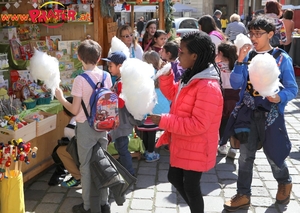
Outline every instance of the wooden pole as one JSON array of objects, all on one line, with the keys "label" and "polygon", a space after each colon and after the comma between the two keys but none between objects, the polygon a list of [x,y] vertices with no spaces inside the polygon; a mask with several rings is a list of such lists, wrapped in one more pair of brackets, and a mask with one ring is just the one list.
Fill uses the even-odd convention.
[{"label": "wooden pole", "polygon": [[164,30],[165,30],[165,26],[164,11],[164,2],[159,2],[159,9],[158,7],[159,13],[159,18],[158,16],[159,20],[159,29]]},{"label": "wooden pole", "polygon": [[131,5],[131,19],[130,17],[131,20],[130,21],[132,30],[135,30],[135,27],[134,22],[135,24],[134,15],[134,5]]}]

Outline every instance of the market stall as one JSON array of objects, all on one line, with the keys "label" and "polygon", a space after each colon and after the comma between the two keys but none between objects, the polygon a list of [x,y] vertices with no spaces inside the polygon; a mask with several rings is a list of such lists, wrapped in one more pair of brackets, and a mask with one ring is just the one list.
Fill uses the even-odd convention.
[{"label": "market stall", "polygon": [[[49,4],[45,1],[37,1],[33,0],[29,1],[12,0],[10,1],[0,2],[1,9],[0,46],[0,126],[0,142],[6,143],[14,139],[16,140],[20,138],[30,142],[32,147],[39,147],[36,159],[29,164],[24,164],[22,168],[24,183],[53,164],[51,156],[53,149],[57,144],[57,140],[63,136],[63,129],[69,123],[69,118],[62,110],[62,105],[51,98],[49,91],[43,87],[43,83],[34,81],[31,77],[28,68],[31,57],[35,48],[57,58],[59,62],[60,75],[62,81],[61,85],[65,90],[67,96],[72,86],[72,79],[80,72],[81,64],[77,59],[76,48],[81,40],[87,38],[91,38],[101,43],[107,35],[103,32],[98,31],[99,25],[103,28],[104,20],[99,14],[100,10],[100,2],[91,0],[83,1],[67,1],[63,0],[53,1]],[[60,16],[53,15],[60,14]]]},{"label": "market stall", "polygon": [[[24,183],[53,164],[51,154],[59,139],[63,136],[63,130],[69,121],[69,117],[65,115],[60,104],[51,97],[51,92],[44,87],[43,83],[33,79],[28,68],[34,49],[45,52],[58,60],[61,81],[60,85],[64,90],[66,96],[70,95],[73,79],[82,72],[81,64],[77,58],[77,48],[81,40],[90,38],[98,42],[103,48],[102,56],[106,58],[110,45],[110,40],[115,34],[117,25],[113,21],[115,0],[102,0],[98,1],[90,0],[59,0],[55,1],[41,0],[12,0],[0,3],[1,9],[0,44],[0,141],[6,143],[14,139],[22,138],[31,142],[32,147],[38,147],[38,154],[35,160],[22,168]],[[164,10],[170,1],[158,1],[152,3],[159,6],[160,28],[164,30]],[[149,4],[149,1],[132,1],[131,5]]]}]

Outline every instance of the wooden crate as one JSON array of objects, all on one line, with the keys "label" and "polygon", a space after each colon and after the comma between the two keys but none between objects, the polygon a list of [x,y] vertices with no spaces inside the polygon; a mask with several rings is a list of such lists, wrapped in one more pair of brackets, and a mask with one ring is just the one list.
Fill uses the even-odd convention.
[{"label": "wooden crate", "polygon": [[56,130],[56,125],[57,115],[55,114],[48,113],[46,112],[40,111],[29,115],[25,117],[25,120],[32,121],[33,121],[32,117],[35,115],[43,115],[44,117],[43,119],[36,122],[36,137],[40,136],[44,134],[54,130],[55,128]]},{"label": "wooden crate", "polygon": [[27,142],[35,138],[36,136],[36,121],[30,121],[27,125],[15,131],[3,128],[0,128],[0,142],[2,142],[6,143],[12,139],[17,139],[22,138],[23,140],[23,141]]}]

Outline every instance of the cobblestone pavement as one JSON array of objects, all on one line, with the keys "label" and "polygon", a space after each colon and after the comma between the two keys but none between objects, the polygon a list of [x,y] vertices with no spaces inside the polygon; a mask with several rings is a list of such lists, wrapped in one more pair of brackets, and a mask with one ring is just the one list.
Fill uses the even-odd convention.
[{"label": "cobblestone pavement", "polygon": [[[255,162],[252,186],[252,190],[251,205],[248,210],[240,210],[236,213],[296,213],[300,212],[300,95],[298,94],[297,98],[290,102],[286,108],[286,113],[285,117],[290,139],[292,143],[292,149],[287,161],[290,173],[293,179],[293,185],[290,203],[287,206],[275,204],[275,198],[277,190],[277,183],[274,179],[269,165],[262,150],[258,150]],[[167,180],[167,173],[169,165],[169,153],[163,149],[157,150],[161,155],[160,161],[152,163],[147,163],[142,160],[133,159],[134,165],[136,169],[138,181],[128,192],[126,201],[123,206],[117,206],[111,197],[111,213],[190,213],[189,209],[183,200]],[[82,203],[81,194],[81,189],[68,189],[58,186],[48,186],[47,183],[51,176],[54,170],[52,169],[25,184],[25,196],[26,212],[45,213],[71,213],[71,206]],[[216,166],[208,172],[203,174],[201,182],[202,191],[204,196],[205,208],[205,213],[217,213],[226,212],[223,208],[224,201],[228,199],[236,193],[236,185],[238,164],[237,160],[238,154],[234,160],[218,154]],[[300,78],[297,76],[298,85],[300,85]]]}]

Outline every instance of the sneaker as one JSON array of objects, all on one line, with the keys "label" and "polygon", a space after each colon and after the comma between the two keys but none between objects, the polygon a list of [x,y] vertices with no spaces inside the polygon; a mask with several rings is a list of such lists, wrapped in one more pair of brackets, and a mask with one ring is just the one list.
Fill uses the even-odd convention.
[{"label": "sneaker", "polygon": [[250,196],[240,194],[236,194],[236,195],[232,197],[229,201],[226,201],[223,207],[224,207],[224,209],[230,212],[235,211],[241,208],[249,207],[250,205]]},{"label": "sneaker", "polygon": [[82,202],[81,204],[73,206],[72,208],[72,212],[75,213],[91,213],[91,212],[90,208],[89,210],[85,210]]},{"label": "sneaker", "polygon": [[70,178],[70,179],[61,183],[61,186],[67,188],[73,188],[80,187],[78,186],[82,183],[81,182],[80,180],[77,180],[73,177]]},{"label": "sneaker", "polygon": [[160,156],[157,152],[156,154],[154,151],[151,153],[148,152],[146,156],[144,157],[146,157],[145,161],[148,162],[154,162],[159,160]]},{"label": "sneaker", "polygon": [[225,144],[226,145],[219,146],[218,149],[219,153],[223,155],[226,155],[228,153],[227,149],[227,145]]},{"label": "sneaker", "polygon": [[288,183],[290,184],[279,184],[278,186],[278,190],[276,196],[276,203],[281,204],[288,204],[290,201],[290,195],[292,187],[292,183]]},{"label": "sneaker", "polygon": [[235,158],[237,151],[236,149],[231,148],[228,150],[227,157],[234,159],[235,159]]},{"label": "sneaker", "polygon": [[146,149],[144,153],[143,152],[143,157],[146,159],[147,154],[148,156],[148,151]]},{"label": "sneaker", "polygon": [[106,205],[101,205],[101,213],[111,213],[110,206],[110,204],[104,204]]},{"label": "sneaker", "polygon": [[54,172],[50,179],[48,183],[49,186],[55,186],[61,183],[62,181],[63,183],[64,177],[62,175],[55,172]]}]

